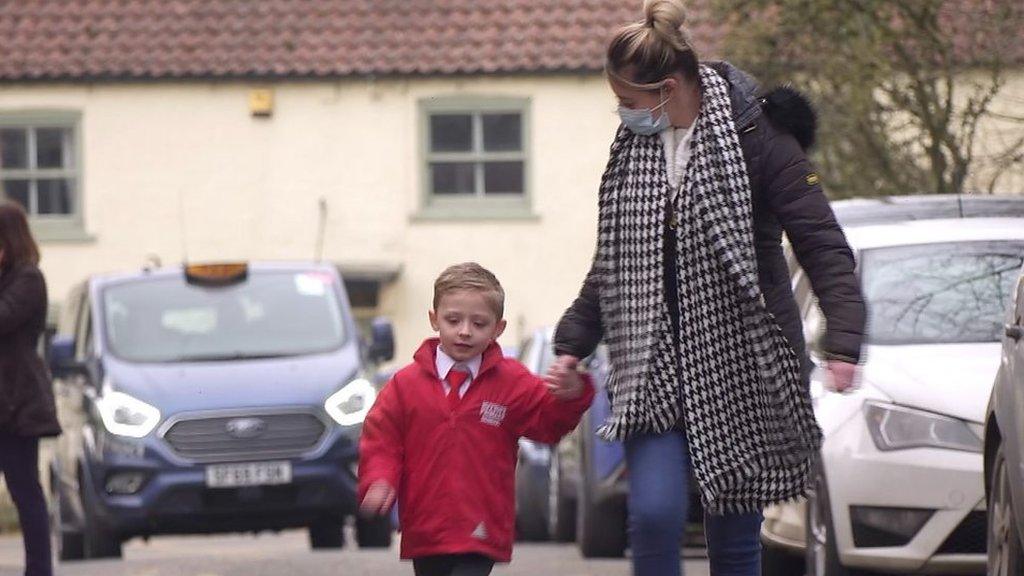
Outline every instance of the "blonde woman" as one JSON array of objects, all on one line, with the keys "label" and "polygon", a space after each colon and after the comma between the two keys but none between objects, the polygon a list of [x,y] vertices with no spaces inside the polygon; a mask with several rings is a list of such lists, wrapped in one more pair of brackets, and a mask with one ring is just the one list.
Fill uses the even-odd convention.
[{"label": "blonde woman", "polygon": [[630,473],[629,518],[633,571],[638,576],[669,576],[681,574],[679,547],[686,517],[687,485],[691,467],[707,512],[705,523],[711,567],[714,576],[759,576],[761,510],[767,505],[803,495],[821,443],[808,394],[809,361],[780,243],[784,231],[807,274],[828,322],[823,343],[833,390],[852,388],[864,331],[865,313],[852,254],[803,150],[813,142],[813,111],[796,92],[782,90],[761,96],[749,76],[726,63],[702,63],[687,38],[684,6],[677,0],[647,0],[643,20],[620,29],[608,46],[606,68],[611,90],[618,99],[621,121],[600,187],[598,244],[592,266],[578,297],[559,323],[555,338],[558,369],[571,368],[603,339],[609,346],[612,370],[607,387],[612,400],[612,415],[600,433],[607,439],[624,441]]}]

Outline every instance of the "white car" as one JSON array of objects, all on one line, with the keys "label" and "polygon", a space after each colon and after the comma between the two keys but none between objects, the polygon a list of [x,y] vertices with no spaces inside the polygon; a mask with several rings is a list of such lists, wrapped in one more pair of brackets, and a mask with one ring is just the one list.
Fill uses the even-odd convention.
[{"label": "white car", "polygon": [[[984,574],[986,529],[982,442],[987,403],[999,363],[1004,310],[1024,259],[1024,218],[953,218],[845,226],[847,239],[857,255],[858,271],[868,307],[868,334],[864,350],[859,390],[847,394],[825,393],[822,388],[823,370],[819,367],[811,378],[816,415],[826,437],[814,489],[806,502],[774,507],[766,511],[762,537],[766,549],[765,575],[796,576],[806,563],[807,576],[849,576],[867,573],[901,573]],[[792,283],[812,356],[821,365],[819,343],[824,323],[803,270],[796,270]]]}]

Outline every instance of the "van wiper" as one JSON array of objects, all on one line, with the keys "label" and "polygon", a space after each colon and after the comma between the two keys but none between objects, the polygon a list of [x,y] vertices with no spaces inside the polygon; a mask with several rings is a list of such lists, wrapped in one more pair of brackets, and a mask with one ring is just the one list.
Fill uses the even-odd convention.
[{"label": "van wiper", "polygon": [[234,352],[234,353],[182,356],[174,358],[173,362],[218,362],[248,360],[271,359],[290,357],[296,356],[296,354],[284,353],[250,353]]}]

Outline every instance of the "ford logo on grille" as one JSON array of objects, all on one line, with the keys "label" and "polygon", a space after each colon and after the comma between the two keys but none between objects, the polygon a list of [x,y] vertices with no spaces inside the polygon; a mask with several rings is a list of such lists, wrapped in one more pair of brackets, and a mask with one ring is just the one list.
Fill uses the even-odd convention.
[{"label": "ford logo on grille", "polygon": [[267,425],[264,420],[257,418],[246,417],[248,418],[238,418],[230,420],[226,423],[226,431],[235,438],[244,439],[254,438],[262,434],[265,430]]}]

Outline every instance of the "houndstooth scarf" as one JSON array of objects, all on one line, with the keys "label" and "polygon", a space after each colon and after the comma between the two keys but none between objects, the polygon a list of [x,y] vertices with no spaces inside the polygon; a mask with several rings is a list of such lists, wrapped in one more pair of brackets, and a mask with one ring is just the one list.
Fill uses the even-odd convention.
[{"label": "houndstooth scarf", "polygon": [[753,237],[751,189],[731,110],[727,82],[709,67],[701,66],[702,102],[692,141],[692,156],[671,207],[680,219],[677,235],[679,304],[678,349],[666,303],[663,259],[664,209],[671,196],[660,138],[619,129],[600,188],[598,244],[594,268],[600,279],[600,306],[612,367],[607,388],[612,400],[612,416],[599,433],[608,440],[621,440],[641,433],[666,433],[682,418],[688,438],[691,460],[706,508],[713,513],[760,511],[766,505],[803,495],[821,439],[796,355],[766,306],[758,283]]}]

